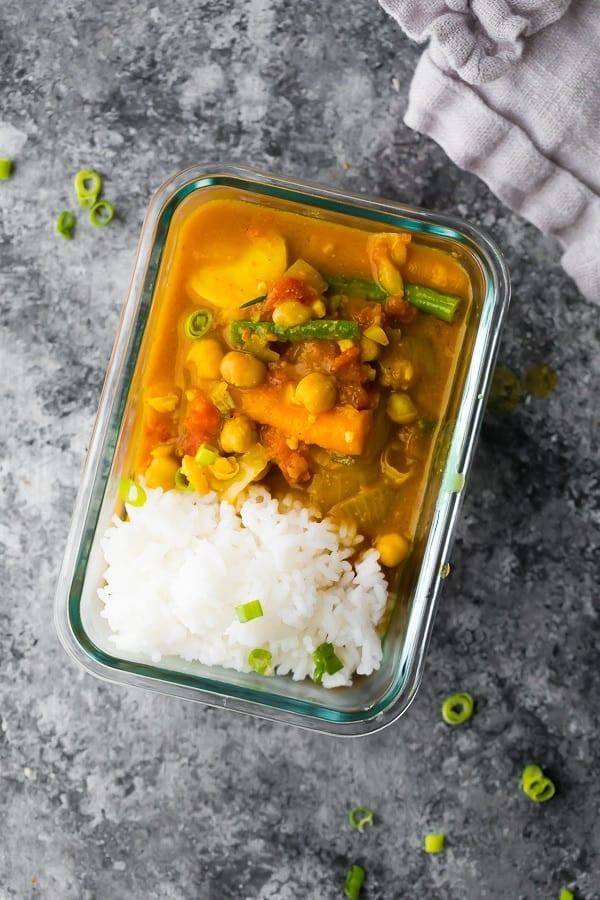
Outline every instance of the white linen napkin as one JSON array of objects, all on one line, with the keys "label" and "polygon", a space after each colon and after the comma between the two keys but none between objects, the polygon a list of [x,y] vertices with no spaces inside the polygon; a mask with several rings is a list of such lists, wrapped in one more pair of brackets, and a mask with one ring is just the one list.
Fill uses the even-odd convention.
[{"label": "white linen napkin", "polygon": [[397,21],[412,40],[430,42],[419,61],[411,85],[405,124],[435,139],[457,165],[480,176],[502,201],[546,233],[557,238],[565,249],[561,262],[586,297],[600,303],[600,0],[378,0],[383,8]]}]

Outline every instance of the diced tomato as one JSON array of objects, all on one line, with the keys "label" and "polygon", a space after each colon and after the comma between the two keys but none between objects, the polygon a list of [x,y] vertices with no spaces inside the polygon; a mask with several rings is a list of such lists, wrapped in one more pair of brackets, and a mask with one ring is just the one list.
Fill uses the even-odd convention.
[{"label": "diced tomato", "polygon": [[296,278],[288,276],[282,276],[272,282],[262,306],[262,313],[263,317],[269,318],[275,308],[283,302],[292,301],[297,301],[307,305],[312,304],[319,296],[315,289],[310,286],[304,279]]},{"label": "diced tomato", "polygon": [[386,322],[392,320],[393,324],[406,325],[410,324],[415,321],[419,311],[401,296],[389,296],[385,302],[385,314]]},{"label": "diced tomato", "polygon": [[222,423],[220,413],[209,399],[200,391],[189,403],[187,412],[180,424],[178,443],[178,449],[181,455],[195,455],[202,443],[214,443],[220,431]]},{"label": "diced tomato", "polygon": [[333,365],[333,371],[337,373],[342,369],[357,362],[360,358],[361,353],[359,346],[354,346],[342,352],[335,358]]},{"label": "diced tomato", "polygon": [[382,316],[382,307],[380,303],[373,302],[365,306],[361,306],[357,311],[351,313],[351,318],[358,322],[363,329],[375,324],[381,324]]},{"label": "diced tomato", "polygon": [[308,481],[311,477],[308,461],[306,457],[306,445],[299,441],[298,449],[291,449],[288,443],[288,437],[279,429],[266,425],[262,430],[263,441],[267,456],[271,460],[278,466],[286,480],[292,484]]}]

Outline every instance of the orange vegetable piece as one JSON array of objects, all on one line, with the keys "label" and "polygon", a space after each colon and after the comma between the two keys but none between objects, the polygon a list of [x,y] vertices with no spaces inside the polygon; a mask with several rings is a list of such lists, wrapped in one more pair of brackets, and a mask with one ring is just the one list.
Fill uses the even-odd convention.
[{"label": "orange vegetable piece", "polygon": [[310,415],[305,408],[293,405],[285,400],[285,386],[263,385],[255,388],[231,388],[230,392],[237,408],[243,412],[251,419],[263,425],[270,425],[280,429],[288,437],[293,437],[308,444],[315,444],[325,449],[344,454],[359,455],[363,451],[366,439],[370,430],[373,416],[371,410],[358,410],[349,406],[337,406],[326,412]]}]

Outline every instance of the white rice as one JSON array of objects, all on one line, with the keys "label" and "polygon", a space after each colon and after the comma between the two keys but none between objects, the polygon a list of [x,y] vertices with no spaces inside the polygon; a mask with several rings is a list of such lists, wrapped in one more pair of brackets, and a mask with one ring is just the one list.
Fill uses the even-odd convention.
[{"label": "white rice", "polygon": [[[269,649],[276,672],[300,680],[312,674],[314,667],[312,654],[322,642],[331,642],[344,667],[338,673],[322,676],[325,688],[352,684],[353,673],[368,675],[380,666],[382,650],[376,627],[386,607],[387,585],[375,550],[367,550],[352,563],[362,538],[328,519],[318,520],[316,514],[290,498],[277,502],[264,487],[253,487],[236,508],[212,494],[201,497],[191,492],[148,490],[146,503],[140,507],[127,506],[128,520],[114,519],[102,542],[106,563],[106,585],[99,590],[104,615],[113,633],[112,639],[121,652],[147,656],[156,662],[174,656],[249,672],[248,655],[253,648]],[[259,598],[264,615],[243,624],[239,622],[234,607]]]}]

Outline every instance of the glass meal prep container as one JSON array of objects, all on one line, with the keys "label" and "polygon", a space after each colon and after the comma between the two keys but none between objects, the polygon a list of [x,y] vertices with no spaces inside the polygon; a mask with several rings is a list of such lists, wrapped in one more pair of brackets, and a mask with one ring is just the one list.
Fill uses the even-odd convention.
[{"label": "glass meal prep container", "polygon": [[[133,274],[110,361],[58,583],[55,607],[57,631],[66,651],[90,673],[116,683],[137,686],[323,732],[348,736],[372,733],[396,720],[408,707],[418,688],[467,476],[473,458],[509,295],[508,273],[497,247],[478,229],[458,219],[390,202],[357,196],[231,166],[197,167],[182,171],[163,185],[152,199],[143,227]],[[319,272],[342,259],[345,272],[364,285],[367,275],[360,240],[372,249],[383,241],[382,266],[392,263],[392,279],[401,271],[407,284],[413,278],[421,256],[427,263],[421,267],[431,288],[444,286],[444,266],[436,268],[440,252],[465,281],[457,325],[425,323],[431,331],[456,328],[444,362],[448,375],[439,399],[439,415],[426,421],[403,408],[391,424],[401,433],[421,428],[424,444],[421,480],[409,518],[410,553],[388,572],[389,595],[381,629],[382,662],[370,675],[355,675],[350,685],[326,688],[315,675],[295,680],[289,675],[265,675],[265,665],[247,671],[118,648],[98,594],[105,582],[106,564],[101,543],[115,515],[125,517],[123,499],[144,499],[136,481],[127,480],[139,455],[148,370],[157,369],[156,342],[166,342],[162,354],[180,354],[173,324],[163,315],[164,297],[179,282],[182,253],[194,254],[203,241],[211,247],[230,231],[253,235],[252,223],[257,215],[269,223],[287,222],[286,244],[301,247],[301,277],[317,284],[310,329],[334,328],[328,346],[340,366],[344,354],[365,372],[385,371],[386,337],[379,326],[380,318],[361,321],[364,310],[354,314],[352,278],[318,284]],[[245,325],[236,338],[252,342],[264,334],[258,357],[262,370],[288,346],[287,355],[297,353],[296,344],[281,344],[283,331],[265,336],[260,320],[270,289],[268,279],[296,260],[276,261],[282,245],[270,243],[256,258],[233,244],[216,276]],[[171,422],[175,404],[195,395],[182,384],[181,400],[166,387],[164,396],[154,403],[154,420]],[[185,328],[198,327],[203,335],[210,319],[220,311],[191,295],[184,298],[182,310],[202,308],[194,323],[189,315]],[[354,342],[326,321],[341,316],[361,322],[360,359]],[[195,458],[214,469],[218,440],[187,448],[190,466]],[[377,486],[378,496],[395,503],[404,486],[392,480]],[[357,458],[338,453],[332,470],[342,478]],[[324,451],[306,441],[287,444],[322,462]],[[235,297],[240,265],[256,291]],[[173,489],[190,490],[190,469],[175,471]],[[373,310],[387,309],[391,290],[378,293],[374,282]],[[239,399],[254,396],[252,389],[239,389],[234,379],[222,386]],[[274,423],[268,411],[251,426],[265,434]],[[195,217],[206,224],[190,244],[189,224]],[[244,458],[231,455],[220,460],[227,471]],[[311,424],[326,415],[319,407],[305,418]],[[390,316],[400,342],[405,327]],[[354,432],[344,432],[351,454]],[[375,341],[364,342],[364,324]],[[162,471],[181,462],[161,462]],[[201,276],[197,292],[206,297]],[[298,261],[286,274],[298,274]],[[377,416],[376,409],[355,416]],[[355,240],[344,247],[344,234]]]}]

